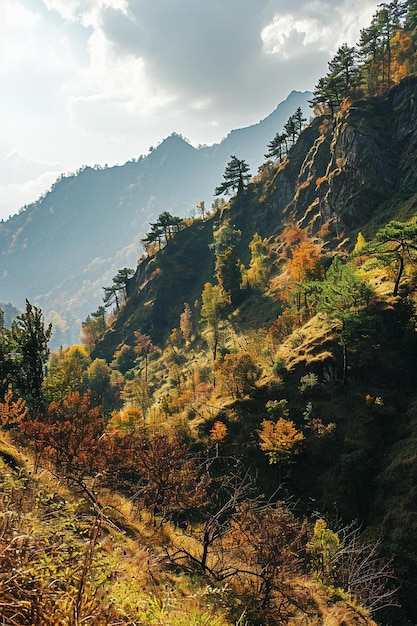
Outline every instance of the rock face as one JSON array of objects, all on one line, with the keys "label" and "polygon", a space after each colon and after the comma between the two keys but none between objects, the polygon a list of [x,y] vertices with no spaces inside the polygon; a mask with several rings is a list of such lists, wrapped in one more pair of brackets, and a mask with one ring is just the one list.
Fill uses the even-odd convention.
[{"label": "rock face", "polygon": [[[417,189],[417,77],[406,79],[384,96],[354,102],[338,113],[335,119],[324,117],[316,118],[289,154],[287,164],[277,174],[271,198],[277,209],[298,220],[303,224],[316,224],[317,231],[324,223],[329,224],[333,235],[340,236],[346,232],[357,230],[372,219],[382,203],[389,201],[397,194],[414,194]],[[303,152],[305,158],[301,161]]]},{"label": "rock face", "polygon": [[[248,244],[255,232],[268,239],[280,234],[284,221],[293,220],[316,233],[324,234],[336,245],[349,236],[352,246],[359,230],[397,217],[394,202],[417,192],[417,78],[405,80],[384,96],[357,101],[338,113],[334,120],[327,116],[316,117],[303,132],[284,160],[277,165],[268,179],[256,180],[242,196],[233,199],[223,215],[241,232],[239,256],[243,263],[248,264]],[[214,280],[214,254],[212,248],[212,230],[223,216],[212,215],[206,222],[196,221],[172,239],[167,246],[152,258],[141,262],[132,281],[133,293],[124,311],[97,350],[96,356],[110,357],[121,342],[132,343],[133,330],[140,328],[157,342],[166,338],[167,332],[176,325],[185,302],[192,303],[200,297],[205,282]],[[409,202],[410,210],[415,211],[414,202]]]}]

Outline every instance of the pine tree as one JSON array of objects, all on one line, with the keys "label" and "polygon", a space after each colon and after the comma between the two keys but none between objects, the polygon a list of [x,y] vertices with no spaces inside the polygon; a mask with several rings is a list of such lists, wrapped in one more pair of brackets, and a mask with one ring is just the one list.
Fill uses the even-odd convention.
[{"label": "pine tree", "polygon": [[18,387],[22,396],[30,407],[39,412],[43,408],[42,391],[42,385],[45,374],[45,365],[48,360],[50,352],[48,344],[52,334],[52,324],[45,325],[42,310],[26,300],[26,311],[18,316],[12,325],[11,335],[16,344],[19,355]]},{"label": "pine tree", "polygon": [[215,195],[228,194],[230,190],[237,190],[238,194],[242,193],[250,178],[249,167],[245,161],[239,159],[235,156],[231,155],[231,160],[227,165],[223,176],[224,182],[214,190]]},{"label": "pine tree", "polygon": [[336,256],[327,272],[326,279],[321,286],[321,291],[318,305],[320,310],[326,312],[330,319],[337,323],[339,328],[340,344],[343,350],[343,374],[342,383],[346,381],[348,363],[347,358],[347,349],[356,337],[360,324],[364,321],[368,304],[372,294],[372,289],[358,273],[352,264],[345,264]]},{"label": "pine tree", "polygon": [[287,152],[287,135],[284,133],[280,133],[278,132],[272,140],[267,144],[268,152],[264,155],[266,159],[271,158],[275,158],[282,161]]},{"label": "pine tree", "polygon": [[373,254],[382,261],[388,263],[396,262],[396,274],[393,291],[393,297],[397,296],[407,260],[414,264],[417,262],[417,222],[413,221],[408,224],[393,220],[378,231],[375,237],[375,242],[365,247],[364,251]]}]

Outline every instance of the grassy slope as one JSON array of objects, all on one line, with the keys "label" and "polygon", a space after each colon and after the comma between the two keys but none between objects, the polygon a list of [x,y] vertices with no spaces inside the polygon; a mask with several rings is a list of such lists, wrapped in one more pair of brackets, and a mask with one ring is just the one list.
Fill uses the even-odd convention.
[{"label": "grassy slope", "polygon": [[[209,580],[198,574],[186,574],[169,567],[164,556],[164,547],[175,547],[191,541],[180,530],[168,525],[158,529],[147,523],[146,513],[138,518],[124,499],[111,493],[100,493],[100,510],[77,488],[65,486],[62,480],[44,468],[34,477],[29,453],[13,444],[9,434],[2,433],[0,439],[1,530],[0,543],[0,617],[12,625],[76,625],[86,621],[93,625],[126,624],[149,624],[158,626],[242,626],[245,622],[242,606],[232,588],[226,591],[226,586],[213,587]],[[306,608],[310,626],[335,626],[342,623],[346,626],[374,626],[373,622],[344,601],[334,598],[308,580],[300,579],[297,584],[299,596],[307,600]],[[288,614],[288,624],[296,625],[304,614],[295,608]]]}]

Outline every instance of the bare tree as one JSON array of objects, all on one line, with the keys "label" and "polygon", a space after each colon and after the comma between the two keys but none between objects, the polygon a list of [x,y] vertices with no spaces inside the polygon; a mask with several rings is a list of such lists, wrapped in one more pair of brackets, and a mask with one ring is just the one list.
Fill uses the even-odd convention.
[{"label": "bare tree", "polygon": [[[180,545],[174,552],[169,555],[171,560],[187,562],[201,569],[203,573],[211,575],[215,580],[223,580],[237,573],[236,567],[228,557],[224,541],[228,537],[230,546],[232,542],[230,538],[237,528],[235,522],[239,514],[239,509],[243,502],[248,502],[255,483],[247,471],[241,471],[243,467],[239,466],[236,471],[214,480],[215,486],[211,499],[211,506],[199,511],[201,523],[189,528],[186,534],[195,540],[195,550],[191,551],[187,543],[187,547]],[[207,473],[212,468],[213,460],[208,460],[207,465]]]},{"label": "bare tree", "polygon": [[382,543],[380,539],[374,540],[364,540],[361,536],[361,527],[356,523],[351,523],[341,529],[338,533],[340,540],[340,546],[332,559],[338,583],[362,605],[372,613],[387,607],[399,606],[397,596],[398,587],[396,585],[391,561],[383,558],[381,554],[382,550]]}]

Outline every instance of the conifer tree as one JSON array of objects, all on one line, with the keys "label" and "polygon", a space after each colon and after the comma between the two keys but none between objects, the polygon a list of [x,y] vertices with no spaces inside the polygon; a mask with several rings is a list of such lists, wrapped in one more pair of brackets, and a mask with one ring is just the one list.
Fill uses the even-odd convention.
[{"label": "conifer tree", "polygon": [[417,0],[409,0],[408,5],[408,7],[405,24],[406,28],[412,31],[416,29],[417,27]]},{"label": "conifer tree", "polygon": [[210,283],[206,283],[202,293],[202,300],[201,315],[203,324],[205,324],[211,335],[213,361],[215,361],[217,357],[217,351],[219,346],[220,336],[220,328],[222,319],[222,315],[226,302],[220,287],[217,285],[214,286]]},{"label": "conifer tree", "polygon": [[264,155],[267,159],[271,158],[275,158],[282,161],[287,152],[287,135],[284,133],[280,133],[278,132],[272,140],[267,144],[268,152]]},{"label": "conifer tree", "polygon": [[113,279],[113,284],[117,287],[120,292],[121,290],[125,299],[128,297],[129,293],[128,294],[129,288],[129,280],[134,273],[134,269],[125,267],[125,268],[120,269]]},{"label": "conifer tree", "polygon": [[326,279],[322,284],[319,305],[320,310],[326,312],[330,319],[337,323],[339,327],[340,344],[343,350],[343,374],[342,383],[346,381],[348,363],[347,358],[347,349],[357,335],[357,329],[366,316],[366,309],[372,294],[372,289],[358,273],[352,264],[345,264],[336,256],[327,272]]},{"label": "conifer tree", "polygon": [[355,47],[350,47],[344,43],[337,51],[333,58],[328,64],[329,71],[324,78],[320,78],[313,92],[313,98],[310,102],[312,105],[329,109],[332,116],[333,116],[344,98],[348,96],[351,89],[359,84],[359,69],[357,63],[357,53]]},{"label": "conifer tree", "polygon": [[298,107],[293,117],[294,117],[295,124],[298,135],[300,135],[301,132],[305,123],[307,122],[307,118],[304,117],[301,107]]},{"label": "conifer tree", "polygon": [[17,346],[19,363],[18,378],[18,384],[21,395],[26,401],[29,407],[37,411],[41,410],[43,406],[42,395],[42,385],[45,374],[45,365],[49,357],[50,352],[48,344],[52,334],[52,324],[45,325],[42,310],[26,300],[26,309],[24,313],[18,315],[11,328],[11,335]]},{"label": "conifer tree", "polygon": [[236,298],[240,290],[241,280],[240,262],[238,256],[238,249],[237,245],[241,237],[241,231],[231,226],[227,219],[218,229],[214,230],[214,241],[213,246],[215,253],[215,263],[216,277],[223,294],[233,302]]},{"label": "conifer tree", "polygon": [[238,159],[237,157],[232,155],[223,175],[224,181],[222,184],[215,189],[215,195],[228,194],[230,190],[237,191],[238,194],[242,193],[250,178],[249,167],[247,163],[243,160]]},{"label": "conifer tree", "polygon": [[364,248],[363,252],[371,253],[384,262],[391,263],[396,262],[396,274],[393,291],[393,297],[397,296],[407,260],[413,263],[417,263],[417,221],[413,221],[407,224],[399,221],[393,220],[378,231],[375,237],[375,243],[369,244]]}]

